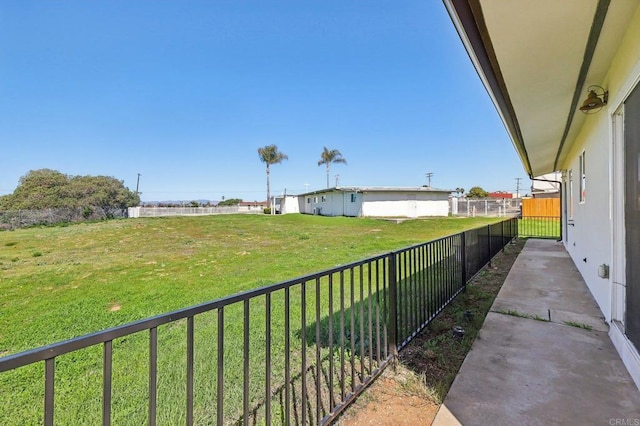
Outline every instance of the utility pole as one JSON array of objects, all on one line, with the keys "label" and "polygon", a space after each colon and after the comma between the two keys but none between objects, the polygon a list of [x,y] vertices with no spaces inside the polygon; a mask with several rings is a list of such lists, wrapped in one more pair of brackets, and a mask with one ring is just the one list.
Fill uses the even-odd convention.
[{"label": "utility pole", "polygon": [[[140,194],[139,189],[139,185],[141,173],[137,173],[137,178],[136,191],[136,195],[139,198]],[[141,201],[139,199],[139,204],[141,205]]]},{"label": "utility pole", "polygon": [[431,178],[434,174],[433,172],[429,172],[425,174],[427,175],[426,176],[428,180],[428,185],[427,185],[430,189],[431,185]]},{"label": "utility pole", "polygon": [[515,178],[516,182],[516,198],[520,198],[520,181],[523,179],[521,178]]},{"label": "utility pole", "polygon": [[304,184],[305,188],[305,192],[308,192],[309,183],[306,183]]},{"label": "utility pole", "polygon": [[341,175],[337,174],[335,176],[335,186],[337,189],[339,182],[339,176]]}]

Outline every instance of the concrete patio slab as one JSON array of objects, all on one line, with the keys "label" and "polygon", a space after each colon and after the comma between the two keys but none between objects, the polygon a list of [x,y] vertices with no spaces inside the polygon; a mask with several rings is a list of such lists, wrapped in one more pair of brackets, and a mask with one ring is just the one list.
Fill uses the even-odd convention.
[{"label": "concrete patio slab", "polygon": [[523,252],[516,261],[492,308],[493,312],[506,312],[511,311],[559,323],[572,322],[586,325],[600,331],[608,332],[608,327],[602,314],[568,254],[561,243],[548,240],[529,240]]},{"label": "concrete patio slab", "polygon": [[[510,272],[470,352],[464,362],[434,422],[435,425],[578,424],[640,424],[640,393],[623,365],[608,336],[606,323],[576,268],[561,244],[554,241],[529,240]],[[552,321],[541,321],[546,319],[550,310]]]}]

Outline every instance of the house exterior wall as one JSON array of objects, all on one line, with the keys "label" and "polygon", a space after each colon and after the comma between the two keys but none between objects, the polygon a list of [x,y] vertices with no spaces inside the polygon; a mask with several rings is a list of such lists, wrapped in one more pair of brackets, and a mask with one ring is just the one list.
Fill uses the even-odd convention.
[{"label": "house exterior wall", "polygon": [[[561,168],[565,171],[563,181],[566,192],[571,186],[573,202],[565,196],[563,209],[566,213],[563,240],[568,251],[610,325],[610,336],[635,382],[640,388],[640,356],[638,351],[624,334],[624,308],[625,262],[638,260],[625,259],[624,242],[624,201],[620,190],[624,188],[624,175],[621,171],[621,138],[617,135],[622,129],[616,114],[622,110],[623,102],[640,80],[640,7],[638,7],[603,82],[596,82],[609,90],[609,103],[605,109],[588,117],[579,135],[573,142],[568,156]],[[580,157],[583,153],[586,160],[586,196],[584,202],[580,203]],[[598,267],[602,263],[610,266],[609,278],[603,279],[598,276]],[[570,174],[573,182],[569,187]]]},{"label": "house exterior wall", "polygon": [[328,192],[330,193],[318,194],[317,197],[317,202],[314,207],[317,209],[316,213],[320,215],[327,216],[340,216],[344,214],[343,195],[341,192]]},{"label": "house exterior wall", "polygon": [[353,191],[351,192],[346,192],[343,194],[344,200],[344,204],[345,208],[344,213],[345,216],[354,217],[364,216],[363,207],[364,194]]},{"label": "house exterior wall", "polygon": [[562,177],[560,172],[552,172],[538,177],[534,180],[531,181],[531,191],[532,195],[536,196],[542,193],[557,193],[559,190],[559,185],[557,182],[561,181]]},{"label": "house exterior wall", "polygon": [[[607,320],[611,319],[610,283],[606,280],[598,277],[598,265],[611,263],[611,246],[610,242],[611,226],[609,211],[609,127],[606,114],[602,114],[589,121],[577,139],[576,144],[565,167],[571,171],[573,181],[571,197],[566,202],[573,200],[573,217],[564,228],[567,235],[565,245],[604,315]],[[586,192],[585,201],[580,202],[580,173],[579,158],[583,153],[586,165]]]},{"label": "house exterior wall", "polygon": [[448,192],[426,192],[422,193],[414,191],[351,191],[347,190],[343,191],[330,190],[330,191],[300,196],[301,202],[300,212],[308,214],[317,214],[325,216],[374,217],[408,217],[447,216],[449,212]]},{"label": "house exterior wall", "polygon": [[300,209],[301,205],[303,206],[299,197],[294,195],[287,195],[280,198],[276,201],[276,208],[280,214],[285,214],[300,213]]},{"label": "house exterior wall", "polygon": [[384,217],[406,217],[447,216],[449,211],[448,198],[448,194],[438,193],[386,193],[370,192],[364,194],[363,212],[363,216]]},{"label": "house exterior wall", "polygon": [[[614,58],[603,86],[608,88],[610,101],[606,109],[597,114],[590,115],[572,146],[562,169],[573,172],[573,220],[567,218],[570,225],[565,227],[565,244],[577,267],[584,278],[607,320],[611,320],[611,282],[598,277],[598,265],[603,264],[612,265],[613,240],[612,213],[612,188],[622,182],[612,182],[613,170],[613,162],[612,117],[640,77],[640,7],[631,23],[625,38]],[[586,201],[580,203],[579,157],[584,152],[586,162]],[[566,173],[564,183],[568,185],[569,173]],[[570,203],[570,199],[565,198],[565,203]],[[568,212],[572,208],[568,205]]]},{"label": "house exterior wall", "polygon": [[265,203],[258,203],[256,204],[253,203],[249,204],[239,204],[238,207],[238,212],[257,211],[263,211],[264,207],[265,208],[269,206]]},{"label": "house exterior wall", "polygon": [[[362,195],[356,192],[344,191],[330,191],[328,192],[301,196],[303,207],[300,211],[307,214],[317,214],[325,216],[349,216],[356,217],[362,215]],[[351,194],[354,194],[355,200],[351,202]]]}]

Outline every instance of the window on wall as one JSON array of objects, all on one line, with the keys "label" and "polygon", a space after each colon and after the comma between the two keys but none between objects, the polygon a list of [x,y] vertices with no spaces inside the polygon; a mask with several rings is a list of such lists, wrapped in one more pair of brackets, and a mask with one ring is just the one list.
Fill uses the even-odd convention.
[{"label": "window on wall", "polygon": [[350,201],[353,203],[357,202],[356,201],[356,194],[354,193],[353,192],[350,196]]},{"label": "window on wall", "polygon": [[309,197],[307,197],[307,204],[310,204],[311,202],[311,198]]},{"label": "window on wall", "polygon": [[574,205],[573,190],[573,177],[572,170],[569,170],[569,190],[568,188],[569,194],[568,200],[569,202],[569,219],[573,219],[573,209]]},{"label": "window on wall", "polygon": [[579,202],[583,204],[586,200],[586,170],[585,151],[583,151],[579,158],[579,173],[580,171],[579,180],[579,190],[580,188],[579,197]]},{"label": "window on wall", "polygon": [[322,196],[321,197],[321,202],[324,203],[326,202],[326,196],[324,195]]}]

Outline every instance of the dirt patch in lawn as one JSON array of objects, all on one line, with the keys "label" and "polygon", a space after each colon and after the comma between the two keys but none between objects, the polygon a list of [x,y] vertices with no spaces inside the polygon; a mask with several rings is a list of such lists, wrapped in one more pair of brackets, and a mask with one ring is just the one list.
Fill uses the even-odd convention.
[{"label": "dirt patch in lawn", "polygon": [[[524,240],[517,240],[515,244],[509,245],[493,259],[490,266],[486,266],[469,284],[466,291],[462,293],[399,353],[399,362],[396,368],[388,367],[381,377],[373,383],[339,419],[337,424],[345,426],[374,425],[427,425],[431,424],[479,330],[494,300],[524,244]],[[464,338],[456,338],[451,330],[457,326],[464,328]]]}]

